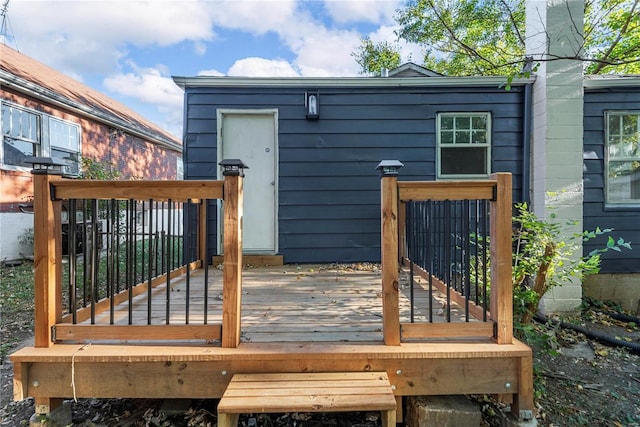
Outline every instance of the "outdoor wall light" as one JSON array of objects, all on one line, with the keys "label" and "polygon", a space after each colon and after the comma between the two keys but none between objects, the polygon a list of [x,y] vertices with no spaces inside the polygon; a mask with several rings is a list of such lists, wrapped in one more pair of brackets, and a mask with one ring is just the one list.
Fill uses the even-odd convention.
[{"label": "outdoor wall light", "polygon": [[383,160],[377,165],[376,169],[380,171],[381,177],[388,176],[397,176],[400,168],[404,166],[404,164],[397,160]]},{"label": "outdoor wall light", "polygon": [[307,91],[305,94],[305,104],[306,118],[310,120],[317,120],[319,117],[319,110],[320,106],[319,101],[319,93],[316,89],[315,91]]},{"label": "outdoor wall light", "polygon": [[223,176],[239,176],[244,177],[244,169],[248,169],[249,167],[243,163],[240,159],[223,159],[219,164],[223,169]]},{"label": "outdoor wall light", "polygon": [[29,156],[24,161],[24,163],[31,164],[33,165],[32,174],[42,174],[61,175],[63,174],[66,163],[52,158],[47,157],[43,157]]}]

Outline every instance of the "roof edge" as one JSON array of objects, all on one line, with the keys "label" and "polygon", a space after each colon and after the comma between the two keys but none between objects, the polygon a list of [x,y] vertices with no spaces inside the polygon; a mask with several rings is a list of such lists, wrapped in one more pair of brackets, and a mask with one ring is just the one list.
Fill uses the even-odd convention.
[{"label": "roof edge", "polygon": [[640,75],[586,75],[584,78],[584,89],[593,89],[623,87],[640,87]]},{"label": "roof edge", "polygon": [[[509,77],[503,76],[446,77],[390,77],[323,77],[319,78],[303,77],[240,77],[218,76],[201,76],[193,77],[171,76],[175,83],[183,89],[190,87],[256,87],[260,86],[281,87],[419,87],[442,86],[494,86],[499,87],[506,86]],[[535,82],[535,77],[529,78],[514,78],[510,86],[519,86]]]},{"label": "roof edge", "polygon": [[121,128],[131,134],[157,143],[169,149],[183,153],[183,146],[161,136],[138,128],[123,120],[113,117],[90,108],[67,98],[41,86],[37,85],[4,70],[0,69],[0,82],[5,85],[27,95],[63,108],[72,110],[80,114],[94,119],[105,124]]}]

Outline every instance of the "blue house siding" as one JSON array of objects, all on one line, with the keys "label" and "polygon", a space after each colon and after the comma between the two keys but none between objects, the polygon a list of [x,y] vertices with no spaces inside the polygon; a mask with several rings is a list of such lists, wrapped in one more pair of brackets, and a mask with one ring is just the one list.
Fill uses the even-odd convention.
[{"label": "blue house siding", "polygon": [[[490,112],[492,119],[492,171],[511,171],[514,176],[514,200],[521,200],[523,105],[523,87],[514,86],[510,92],[496,87],[325,87],[319,88],[320,118],[315,121],[305,119],[304,92],[315,87],[207,87],[187,86],[185,90],[185,179],[203,179],[216,177],[217,122],[215,113],[219,109],[278,109],[279,177],[279,250],[287,263],[380,261],[380,181],[375,167],[382,159],[398,159],[405,164],[400,173],[400,180],[435,180],[436,114],[440,112]],[[209,222],[211,254],[216,251],[215,216]]]},{"label": "blue house siding", "polygon": [[[611,110],[633,110],[640,111],[640,87],[626,87],[606,89],[586,89],[584,97],[584,208],[583,212],[585,229],[592,230],[597,227],[604,228],[615,228],[613,235],[631,242],[636,247],[631,251],[615,252],[611,251],[603,255],[602,273],[640,273],[640,264],[637,245],[640,241],[640,207],[606,207],[605,202],[605,112]],[[604,237],[587,242],[584,246],[584,254],[588,253],[594,249],[603,247],[606,243]]]}]

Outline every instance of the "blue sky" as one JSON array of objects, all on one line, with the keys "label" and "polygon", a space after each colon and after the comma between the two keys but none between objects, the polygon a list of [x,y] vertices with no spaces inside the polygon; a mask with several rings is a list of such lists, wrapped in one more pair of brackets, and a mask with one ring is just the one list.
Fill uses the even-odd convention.
[{"label": "blue sky", "polygon": [[[375,41],[395,41],[395,10],[403,5],[403,0],[239,0],[233,1],[211,0],[10,0],[8,12],[10,38],[7,44],[23,53],[75,78],[123,103],[175,135],[181,138],[183,93],[172,81],[171,76],[221,75],[238,76],[301,76],[310,77],[359,75],[359,68],[351,54],[359,44],[360,37],[369,36]],[[420,62],[421,53],[419,47],[402,44],[403,59]]]}]

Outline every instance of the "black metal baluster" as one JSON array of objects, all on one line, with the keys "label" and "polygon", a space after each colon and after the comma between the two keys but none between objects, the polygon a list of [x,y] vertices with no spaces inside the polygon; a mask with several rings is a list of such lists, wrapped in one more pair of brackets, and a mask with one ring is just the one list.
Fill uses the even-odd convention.
[{"label": "black metal baluster", "polygon": [[426,202],[426,211],[427,215],[425,223],[426,225],[426,235],[425,256],[428,263],[424,265],[428,267],[428,289],[429,297],[428,301],[429,309],[429,322],[433,324],[433,280],[434,258],[434,246],[433,223],[433,204],[431,200]]},{"label": "black metal baluster", "polygon": [[99,255],[99,248],[97,242],[97,199],[91,199],[91,254],[90,253],[91,261],[91,281],[90,285],[91,291],[91,324],[95,324],[96,307],[95,305],[99,298],[98,291]]},{"label": "black metal baluster", "polygon": [[153,231],[153,200],[149,198],[149,241],[148,239],[149,245],[148,272],[147,283],[148,283],[147,294],[147,324],[151,325],[152,321],[152,279],[153,275],[152,272],[153,264],[152,249],[154,232]]},{"label": "black metal baluster", "polygon": [[[166,255],[167,259],[166,263],[167,267],[166,276],[166,322],[167,326],[170,322],[170,310],[171,274],[170,262],[172,255],[171,250],[172,246],[170,241],[167,241],[167,248]],[[167,238],[170,239],[172,238],[172,200],[170,199],[168,200],[167,223]]]},{"label": "black metal baluster", "polygon": [[68,214],[69,218],[68,223],[67,243],[68,251],[68,267],[69,275],[68,279],[69,301],[69,308],[72,315],[72,323],[77,324],[76,289],[76,271],[77,255],[76,251],[77,243],[77,233],[76,200],[71,198],[68,202],[69,206]]},{"label": "black metal baluster", "polygon": [[182,246],[183,256],[186,261],[186,290],[185,313],[185,323],[189,324],[190,294],[190,268],[191,256],[190,241],[191,243],[190,232],[191,202],[189,199],[186,204],[186,209],[184,203],[182,204],[183,220]]},{"label": "black metal baluster", "polygon": [[470,267],[470,223],[471,219],[469,199],[463,202],[463,209],[462,213],[466,213],[466,217],[463,226],[464,250],[464,266],[463,264],[464,278],[465,311],[465,320],[469,322],[469,305],[471,280],[470,276],[471,272]]},{"label": "black metal baluster", "polygon": [[204,218],[200,223],[202,223],[204,227],[204,231],[199,234],[205,236],[205,241],[200,244],[204,244],[204,260],[202,260],[203,264],[204,272],[204,324],[208,324],[208,299],[209,277],[209,263],[208,234],[208,200],[203,200],[204,206],[203,212]]},{"label": "black metal baluster", "polygon": [[451,204],[449,200],[445,200],[444,203],[445,208],[444,237],[444,258],[445,272],[446,293],[446,314],[447,322],[451,322],[451,267],[450,269],[451,261],[451,232],[450,228],[451,224]]}]

